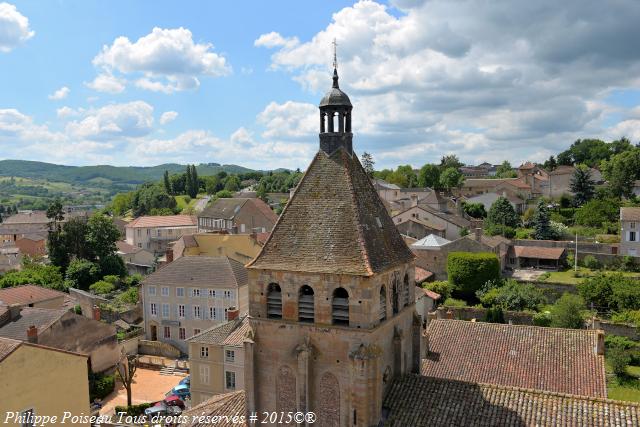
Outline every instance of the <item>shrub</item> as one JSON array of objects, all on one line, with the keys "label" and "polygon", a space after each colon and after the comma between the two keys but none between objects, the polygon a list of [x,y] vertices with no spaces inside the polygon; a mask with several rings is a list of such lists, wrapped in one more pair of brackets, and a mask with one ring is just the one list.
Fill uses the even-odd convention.
[{"label": "shrub", "polygon": [[533,230],[531,229],[521,228],[516,230],[515,238],[518,239],[532,239]]},{"label": "shrub", "polygon": [[66,272],[65,279],[72,287],[87,290],[91,284],[95,283],[98,278],[99,268],[96,264],[90,261],[82,259],[74,259],[69,265]]},{"label": "shrub", "polygon": [[231,191],[227,190],[220,190],[222,191],[218,191],[215,196],[218,198],[231,198],[233,197],[233,193]]},{"label": "shrub", "polygon": [[77,303],[74,307],[74,313],[80,315],[82,315],[82,309],[80,305],[78,304]]},{"label": "shrub", "polygon": [[136,287],[131,287],[125,291],[121,293],[117,296],[117,300],[124,304],[136,304],[138,301],[139,296],[138,293],[138,288]]},{"label": "shrub", "polygon": [[443,305],[449,307],[466,307],[467,303],[463,300],[452,298],[448,298],[444,301]]},{"label": "shrub", "polygon": [[621,268],[625,271],[629,272],[636,271],[638,267],[633,257],[627,255],[622,258]]},{"label": "shrub", "polygon": [[114,285],[108,282],[104,281],[98,281],[90,286],[89,289],[90,290],[96,294],[101,295],[109,294],[110,293],[114,291],[115,287]]},{"label": "shrub", "polygon": [[115,411],[116,415],[123,412],[131,416],[136,416],[143,415],[145,410],[146,409],[152,406],[152,403],[143,403],[138,405],[126,406],[116,406]]},{"label": "shrub", "polygon": [[103,277],[103,280],[114,285],[116,287],[120,285],[121,281],[119,276],[115,275],[107,275]]},{"label": "shrub", "polygon": [[599,274],[593,277],[585,279],[582,283],[577,285],[578,291],[588,304],[593,304],[600,310],[611,310],[617,312],[621,312],[631,310],[640,310],[640,289],[635,279],[623,276],[620,272],[612,274]]},{"label": "shrub", "polygon": [[542,304],[547,301],[540,289],[530,284],[521,284],[514,280],[506,280],[502,286],[496,287],[486,290],[484,288],[476,293],[483,305],[490,307],[499,307],[506,310],[520,311],[527,310],[535,310]]},{"label": "shrub", "polygon": [[614,313],[611,317],[611,321],[619,323],[628,323],[632,324],[636,326],[640,326],[640,310],[631,310],[625,311],[618,313]]},{"label": "shrub", "polygon": [[507,226],[500,225],[488,224],[485,228],[485,233],[490,236],[501,235],[507,238],[511,238],[515,237],[516,233],[515,228]]},{"label": "shrub", "polygon": [[605,345],[607,349],[616,348],[620,348],[624,350],[631,350],[636,349],[639,345],[638,343],[626,337],[614,335],[606,335],[605,340]]},{"label": "shrub", "polygon": [[536,326],[547,327],[551,326],[552,320],[551,316],[551,312],[547,311],[545,311],[534,314],[533,319],[533,324]]},{"label": "shrub", "polygon": [[453,285],[447,281],[435,281],[430,283],[423,285],[424,288],[437,293],[441,296],[441,300],[445,300],[451,296],[453,289]]},{"label": "shrub", "polygon": [[90,396],[91,400],[104,398],[114,391],[115,383],[115,375],[90,374],[89,382],[90,386]]},{"label": "shrub", "polygon": [[120,277],[126,276],[127,272],[125,264],[123,259],[119,255],[113,254],[105,257],[99,261],[100,270],[102,274],[107,275],[114,275]]},{"label": "shrub", "polygon": [[588,255],[583,258],[583,265],[586,267],[590,269],[595,270],[600,268],[600,264],[598,260],[592,255]]},{"label": "shrub", "polygon": [[626,368],[631,361],[631,356],[628,351],[618,347],[612,347],[607,353],[607,358],[611,366],[613,372],[618,378],[626,376]]},{"label": "shrub", "polygon": [[191,198],[189,195],[185,195],[183,199],[186,204],[190,203],[192,199]]},{"label": "shrub", "polygon": [[468,235],[469,235],[469,229],[466,227],[462,227],[464,228],[461,228],[459,233],[460,237],[464,237]]},{"label": "shrub", "polygon": [[504,317],[504,313],[501,307],[494,307],[493,308],[489,308],[486,313],[485,320],[486,322],[493,323],[506,323]]},{"label": "shrub", "polygon": [[463,208],[464,212],[471,217],[478,219],[486,218],[487,213],[483,204],[479,203],[464,203]]},{"label": "shrub", "polygon": [[466,295],[474,295],[487,281],[500,279],[500,267],[498,259],[496,255],[492,253],[479,253],[453,252],[448,255],[447,264],[447,271],[449,280],[457,290]]},{"label": "shrub", "polygon": [[583,313],[585,308],[584,301],[579,295],[564,293],[556,302],[553,306],[551,312],[551,326],[556,327],[563,328],[580,329],[584,327],[584,320]]}]

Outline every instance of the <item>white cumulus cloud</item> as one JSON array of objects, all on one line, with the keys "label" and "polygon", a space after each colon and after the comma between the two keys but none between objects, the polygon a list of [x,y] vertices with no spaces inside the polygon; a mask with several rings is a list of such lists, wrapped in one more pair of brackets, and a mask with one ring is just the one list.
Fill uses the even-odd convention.
[{"label": "white cumulus cloud", "polygon": [[0,52],[9,52],[27,40],[34,36],[35,32],[29,28],[29,19],[21,14],[14,5],[4,2],[0,3]]},{"label": "white cumulus cloud", "polygon": [[145,102],[141,101],[135,101],[127,103],[107,105],[95,110],[90,110],[85,113],[83,119],[70,122],[66,125],[66,133],[75,138],[88,140],[99,141],[111,140],[119,138],[140,137],[148,134],[152,131],[154,119],[153,118],[153,107]]},{"label": "white cumulus cloud", "polygon": [[66,86],[62,87],[51,94],[47,97],[51,100],[61,100],[66,98],[70,92],[70,89]]},{"label": "white cumulus cloud", "polygon": [[124,36],[116,38],[112,44],[103,46],[102,50],[93,60],[93,64],[107,74],[120,73],[126,75],[134,74],[138,76],[135,80],[135,85],[142,89],[167,93],[197,88],[200,84],[199,76],[219,77],[231,74],[231,68],[228,64],[226,58],[213,50],[213,45],[209,43],[195,43],[191,31],[185,28],[165,29],[155,27],[151,33],[133,42]]},{"label": "white cumulus cloud", "polygon": [[176,111],[167,111],[163,113],[162,114],[159,121],[161,125],[163,125],[171,122],[177,118],[178,114]]},{"label": "white cumulus cloud", "polygon": [[125,90],[126,80],[122,78],[115,77],[110,73],[101,73],[92,81],[84,84],[88,87],[99,92],[104,92],[114,94],[123,92]]}]

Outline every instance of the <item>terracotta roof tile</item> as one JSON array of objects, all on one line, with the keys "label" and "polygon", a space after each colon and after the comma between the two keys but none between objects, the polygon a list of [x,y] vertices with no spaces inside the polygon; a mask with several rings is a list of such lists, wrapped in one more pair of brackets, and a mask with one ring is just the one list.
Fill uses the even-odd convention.
[{"label": "terracotta roof tile", "polygon": [[132,221],[125,226],[127,228],[152,227],[172,227],[193,226],[197,226],[197,217],[190,215],[169,215],[167,216],[141,216]]},{"label": "terracotta roof tile", "polygon": [[432,276],[434,276],[432,272],[416,266],[415,269],[415,281],[419,283],[427,279]]},{"label": "terracotta roof tile", "polygon": [[620,209],[620,219],[624,221],[640,221],[640,207],[624,207]]},{"label": "terracotta roof tile", "polygon": [[39,302],[61,297],[66,297],[67,294],[54,290],[34,285],[21,285],[23,286],[18,286],[0,289],[0,301],[8,305],[12,305],[16,304],[21,305],[25,305]]},{"label": "terracotta roof tile", "polygon": [[22,341],[6,338],[0,337],[0,362],[3,360],[17,348],[22,344]]},{"label": "terracotta roof tile", "polygon": [[563,256],[565,252],[565,248],[552,248],[548,247],[528,246],[514,246],[514,250],[516,257],[532,258],[543,259],[555,260],[559,259]]},{"label": "terracotta roof tile", "polygon": [[[244,390],[215,396],[195,406],[189,410],[182,413],[182,417],[190,421],[182,423],[178,427],[242,427],[247,426],[247,422],[239,422],[240,417],[245,417],[246,411],[246,398]],[[216,416],[220,417],[210,423],[200,422],[199,417],[208,417],[212,418]],[[233,417],[238,417],[234,423]]]},{"label": "terracotta roof tile", "polygon": [[635,426],[640,425],[640,405],[636,403],[624,402],[598,398],[589,398],[566,394],[485,384],[479,384],[411,375],[407,375],[394,381],[385,396],[383,410],[389,412],[384,426],[402,427],[407,426],[425,427],[440,426],[463,426],[467,427],[492,426],[508,427],[543,426],[570,427],[579,426],[602,427]]},{"label": "terracotta roof tile", "polygon": [[310,165],[260,253],[248,266],[249,268],[341,274],[348,274],[368,276],[413,259],[413,255],[402,239],[356,156],[351,156],[343,149],[339,149],[329,156],[320,149]]},{"label": "terracotta roof tile", "polygon": [[604,364],[604,357],[594,352],[597,342],[597,330],[577,330],[450,320],[432,320],[426,331],[429,338],[429,356],[423,360],[422,375],[471,382],[496,384],[595,397],[606,397],[606,384]]}]

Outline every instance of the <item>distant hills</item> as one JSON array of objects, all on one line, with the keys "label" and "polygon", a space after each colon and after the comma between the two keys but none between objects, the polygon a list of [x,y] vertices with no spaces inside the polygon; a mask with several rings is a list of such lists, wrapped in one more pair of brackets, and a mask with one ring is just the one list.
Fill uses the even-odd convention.
[{"label": "distant hills", "polygon": [[[130,166],[123,167],[106,165],[86,166],[70,166],[60,165],[43,162],[19,160],[0,160],[0,176],[36,179],[77,184],[117,184],[134,185],[150,181],[156,181],[161,179],[166,169],[172,174],[185,171],[186,165],[171,163],[148,167]],[[254,170],[236,165],[221,165],[216,163],[196,164],[199,176],[213,175],[219,172],[236,173],[250,172]]]}]

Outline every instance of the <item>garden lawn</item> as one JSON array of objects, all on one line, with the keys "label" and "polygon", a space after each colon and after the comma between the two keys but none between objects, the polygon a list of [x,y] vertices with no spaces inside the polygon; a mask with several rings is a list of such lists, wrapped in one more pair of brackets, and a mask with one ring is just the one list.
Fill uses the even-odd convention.
[{"label": "garden lawn", "polygon": [[628,377],[624,379],[618,379],[611,373],[611,369],[608,362],[606,362],[607,378],[607,394],[609,399],[620,400],[625,401],[640,402],[640,366],[628,366],[627,369]]},{"label": "garden lawn", "polygon": [[194,207],[197,201],[197,200],[202,197],[200,195],[196,198],[191,199],[187,204],[186,197],[186,195],[177,195],[179,196],[175,196],[175,199],[177,204],[177,208],[181,210],[181,211],[189,207]]},{"label": "garden lawn", "polygon": [[[558,283],[576,285],[583,279],[587,277],[591,277],[596,275],[599,273],[606,273],[611,274],[616,273],[620,273],[619,271],[597,270],[593,270],[583,267],[578,267],[578,273],[580,273],[580,277],[574,277],[575,273],[573,269],[557,272],[550,272],[548,277],[543,281],[553,283]],[[640,278],[640,273],[636,272],[622,272],[623,276],[630,277]]]}]

